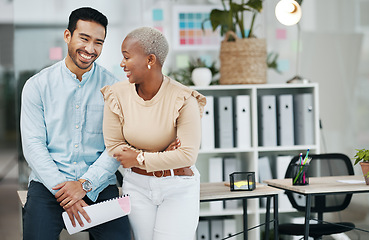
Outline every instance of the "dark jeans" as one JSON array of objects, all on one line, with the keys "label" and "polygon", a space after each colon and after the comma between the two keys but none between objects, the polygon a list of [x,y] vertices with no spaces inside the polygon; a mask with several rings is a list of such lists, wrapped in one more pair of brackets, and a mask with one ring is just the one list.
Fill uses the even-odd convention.
[{"label": "dark jeans", "polygon": [[[62,215],[63,209],[56,200],[54,196],[43,184],[33,181],[31,181],[28,191],[26,204],[24,208],[23,221],[23,240],[57,240],[61,231],[64,229],[64,223],[62,219]],[[105,239],[108,240],[131,240],[131,231],[127,215],[124,217],[102,224],[87,230],[95,240]],[[116,186],[110,185],[101,192],[96,202],[104,201],[118,196],[118,190]],[[83,200],[89,205],[94,203],[86,197]]]}]

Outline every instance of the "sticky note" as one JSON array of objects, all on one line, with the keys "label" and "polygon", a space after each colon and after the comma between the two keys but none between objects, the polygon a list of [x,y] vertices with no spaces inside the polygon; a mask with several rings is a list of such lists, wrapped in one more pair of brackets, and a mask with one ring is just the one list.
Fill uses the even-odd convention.
[{"label": "sticky note", "polygon": [[155,26],[154,28],[158,30],[163,33],[164,33],[163,27],[161,26]]},{"label": "sticky note", "polygon": [[290,61],[286,59],[282,59],[278,61],[278,70],[281,72],[285,72],[289,70],[290,68]]},{"label": "sticky note", "polygon": [[49,59],[52,60],[59,60],[63,59],[62,48],[60,47],[53,47],[49,49]]},{"label": "sticky note", "polygon": [[181,55],[177,55],[176,58],[176,62],[177,68],[183,68],[188,67],[189,57],[190,56],[183,54],[179,54]]},{"label": "sticky note", "polygon": [[153,17],[153,21],[163,21],[164,17],[163,16],[163,10],[161,9],[153,9],[153,13],[152,11]]},{"label": "sticky note", "polygon": [[298,42],[298,40],[293,40],[291,45],[292,47],[292,49],[294,52],[301,51],[302,47],[302,42]]},{"label": "sticky note", "polygon": [[276,29],[276,39],[281,40],[282,40],[286,39],[287,35],[286,29]]}]

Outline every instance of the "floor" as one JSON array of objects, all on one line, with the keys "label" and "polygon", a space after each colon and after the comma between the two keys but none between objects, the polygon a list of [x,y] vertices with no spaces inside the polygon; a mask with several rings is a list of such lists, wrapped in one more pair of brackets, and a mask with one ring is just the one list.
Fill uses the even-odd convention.
[{"label": "floor", "polygon": [[0,233],[1,239],[6,240],[12,240],[21,239],[21,225],[20,221],[21,211],[17,195],[18,183],[18,173],[17,160],[15,150],[8,150],[0,149],[0,179],[2,179],[0,182]]},{"label": "floor", "polygon": [[[17,240],[22,239],[21,222],[21,211],[20,202],[17,193],[18,188],[19,190],[18,177],[18,168],[16,150],[14,149],[0,149],[0,237],[1,240]],[[70,236],[64,229],[61,235],[60,240],[88,240],[88,233],[80,233]]]},{"label": "floor", "polygon": [[[0,235],[2,240],[15,240],[22,239],[21,222],[21,209],[19,200],[17,194],[17,190],[19,189],[18,178],[18,170],[16,150],[14,149],[0,149]],[[345,240],[350,239],[355,240],[364,240],[369,239],[369,233],[367,233],[356,231],[352,231],[347,233],[348,238],[334,238],[330,236],[324,237],[323,239]],[[361,209],[356,206],[356,207],[351,204],[344,218],[348,218],[348,221],[352,221],[358,217],[358,212],[369,212],[369,210],[364,207]],[[64,230],[60,238],[62,240],[88,240],[88,236],[87,233],[81,233],[71,236]],[[354,223],[359,227],[365,229],[369,229],[369,225],[368,218],[361,218],[360,222]],[[366,207],[368,204],[367,199],[369,198],[361,196],[360,201],[366,201]],[[365,194],[360,194],[356,196],[364,195]]]}]

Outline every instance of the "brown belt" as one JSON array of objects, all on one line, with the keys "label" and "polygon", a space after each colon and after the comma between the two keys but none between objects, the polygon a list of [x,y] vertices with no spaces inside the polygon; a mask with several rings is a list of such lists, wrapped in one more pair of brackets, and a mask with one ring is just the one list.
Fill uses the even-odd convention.
[{"label": "brown belt", "polygon": [[[164,170],[151,172],[147,172],[147,171],[136,167],[132,167],[131,170],[136,173],[139,174],[149,176],[154,176],[160,178],[160,177],[164,177],[171,176],[171,170]],[[173,169],[173,174],[176,176],[193,176],[194,174],[190,167],[185,167],[183,168]]]}]

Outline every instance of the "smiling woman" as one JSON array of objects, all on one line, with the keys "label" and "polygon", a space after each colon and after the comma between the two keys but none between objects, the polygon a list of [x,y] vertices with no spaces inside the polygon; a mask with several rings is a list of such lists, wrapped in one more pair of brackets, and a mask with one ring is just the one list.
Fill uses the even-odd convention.
[{"label": "smiling woman", "polygon": [[[129,218],[136,239],[146,240],[157,239],[167,239],[186,240],[194,238],[199,216],[199,203],[200,175],[195,165],[199,148],[201,136],[201,117],[206,100],[203,95],[162,74],[162,66],[168,52],[169,45],[163,34],[158,30],[148,27],[141,27],[128,34],[121,46],[123,57],[121,66],[127,74],[129,80],[105,87],[101,90],[105,99],[104,121],[103,128],[105,143],[110,155],[114,156],[125,169],[123,181],[123,193],[131,196],[131,212]],[[169,151],[168,147],[177,137],[181,145]]]}]

